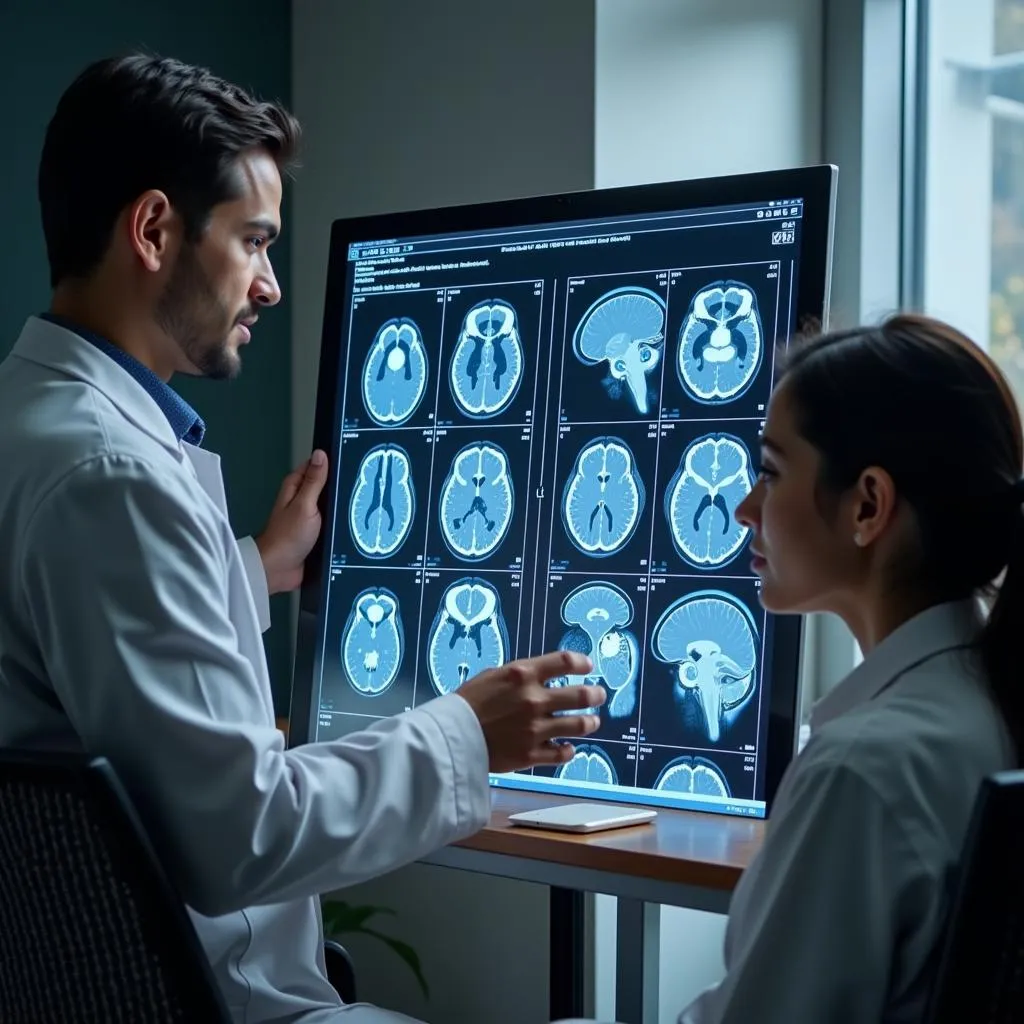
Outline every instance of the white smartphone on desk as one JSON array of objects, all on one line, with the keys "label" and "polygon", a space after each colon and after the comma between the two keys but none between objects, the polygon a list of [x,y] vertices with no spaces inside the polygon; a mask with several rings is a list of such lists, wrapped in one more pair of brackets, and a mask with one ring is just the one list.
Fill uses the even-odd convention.
[{"label": "white smartphone on desk", "polygon": [[586,833],[629,826],[651,821],[657,814],[656,810],[580,802],[515,813],[509,816],[510,823],[514,825],[578,833]]}]

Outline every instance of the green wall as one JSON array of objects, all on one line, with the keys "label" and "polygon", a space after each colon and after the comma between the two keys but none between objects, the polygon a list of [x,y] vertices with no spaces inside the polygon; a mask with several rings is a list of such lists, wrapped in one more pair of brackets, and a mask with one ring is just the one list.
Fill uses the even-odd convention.
[{"label": "green wall", "polygon": [[[0,95],[4,99],[0,130],[0,218],[6,241],[0,248],[0,356],[6,355],[28,314],[45,309],[49,300],[48,277],[34,178],[46,124],[63,89],[89,61],[138,47],[205,66],[267,98],[290,101],[290,5],[287,0],[248,0],[244,3],[209,0],[0,0]],[[175,386],[199,411],[208,425],[206,446],[221,453],[232,520],[238,536],[260,530],[282,478],[290,469],[290,339],[288,297],[290,282],[289,203],[286,196],[284,235],[274,248],[274,262],[286,299],[261,317],[239,378],[229,383],[176,379]],[[273,626],[265,638],[279,714],[286,711],[291,669],[288,597],[272,598]],[[82,153],[82,159],[104,159],[101,153]]]}]

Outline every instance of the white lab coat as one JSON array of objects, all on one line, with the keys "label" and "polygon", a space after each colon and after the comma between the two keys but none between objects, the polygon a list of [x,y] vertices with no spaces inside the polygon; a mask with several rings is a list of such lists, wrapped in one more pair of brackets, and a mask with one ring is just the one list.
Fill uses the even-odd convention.
[{"label": "white lab coat", "polygon": [[[784,776],[767,825],[764,846],[740,881],[732,900],[725,942],[726,978],[683,1011],[679,1024],[915,1024],[921,1020],[949,904],[950,883],[982,778],[1016,765],[1012,744],[974,655],[965,650],[976,636],[982,620],[973,601],[934,606],[900,626],[812,710],[810,740]],[[685,949],[668,953],[685,964]]]},{"label": "white lab coat", "polygon": [[344,1009],[325,979],[317,895],[384,873],[481,828],[490,813],[486,743],[474,713],[459,695],[446,696],[347,739],[287,750],[275,722],[254,589],[266,614],[265,580],[249,584],[244,567],[263,572],[252,546],[244,556],[230,529],[217,457],[178,442],[158,406],[130,374],[90,343],[49,322],[32,317],[0,369],[0,745],[85,750],[108,756],[131,791],[165,863],[182,891],[235,1021],[366,1024],[407,1019],[365,1005]]}]

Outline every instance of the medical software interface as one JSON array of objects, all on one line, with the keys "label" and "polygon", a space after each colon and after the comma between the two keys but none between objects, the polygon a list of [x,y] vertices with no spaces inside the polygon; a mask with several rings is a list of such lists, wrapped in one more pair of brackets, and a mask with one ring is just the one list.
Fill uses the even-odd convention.
[{"label": "medical software interface", "polygon": [[320,626],[322,648],[314,688],[315,739],[338,737],[447,693],[490,666],[560,648],[586,653],[594,663],[591,676],[558,678],[551,685],[598,683],[607,691],[599,731],[577,744],[575,756],[563,765],[491,777],[496,786],[761,816],[773,623],[758,604],[758,581],[749,568],[748,531],[733,515],[756,481],[759,436],[775,370],[775,353],[792,332],[803,204],[794,200],[431,237],[387,239],[349,246],[337,402],[336,491],[328,524],[330,568]]}]

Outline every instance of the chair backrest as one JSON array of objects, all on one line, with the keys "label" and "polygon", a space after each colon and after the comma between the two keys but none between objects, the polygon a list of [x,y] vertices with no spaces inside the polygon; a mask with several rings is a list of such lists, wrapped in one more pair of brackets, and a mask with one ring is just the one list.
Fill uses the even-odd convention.
[{"label": "chair backrest", "polygon": [[0,751],[0,1020],[5,1024],[126,1022],[226,1022],[230,1019],[182,900],[166,876],[124,790],[107,760],[85,755]]},{"label": "chair backrest", "polygon": [[926,1024],[1015,1024],[1024,1018],[1024,819],[1024,770],[991,775],[981,786],[957,874],[947,931],[938,960],[936,975],[925,1020]]}]

